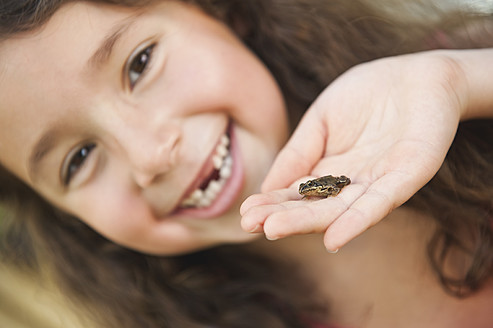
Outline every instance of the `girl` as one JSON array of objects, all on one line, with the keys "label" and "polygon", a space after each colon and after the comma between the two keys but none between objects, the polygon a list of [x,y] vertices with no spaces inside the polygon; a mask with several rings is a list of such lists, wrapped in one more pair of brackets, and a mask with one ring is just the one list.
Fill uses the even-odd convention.
[{"label": "girl", "polygon": [[[447,42],[447,46],[486,46],[482,39],[466,36],[451,23],[438,26],[417,26],[411,35],[407,27],[380,17],[360,2],[294,1],[95,1],[24,1],[3,3],[1,55],[0,150],[2,196],[12,224],[5,239],[19,242],[18,253],[31,265],[51,264],[66,290],[97,314],[104,327],[317,327],[316,322],[334,322],[348,327],[407,326],[488,326],[491,318],[487,305],[492,298],[491,157],[491,122],[482,120],[462,128],[439,175],[405,207],[392,211],[391,218],[348,244],[334,257],[321,250],[320,234],[288,238],[270,245],[251,232],[264,231],[270,240],[290,235],[326,232],[325,246],[333,252],[407,199],[433,176],[447,152],[459,118],[487,118],[492,109],[486,69],[491,50],[433,52],[382,60],[359,66],[328,87],[330,82],[351,66],[380,57],[421,50]],[[289,127],[326,87],[274,164],[264,184],[264,191],[286,187],[297,179],[326,174],[346,174],[354,180],[338,197],[312,203],[293,195],[294,187],[250,198],[243,206],[242,231],[237,210],[244,199],[258,190],[275,157],[287,139]],[[478,291],[462,301],[442,291],[461,296]],[[483,21],[471,21],[465,25],[475,28]],[[433,274],[437,274],[444,289],[439,288]],[[431,268],[425,259],[427,244]]]}]

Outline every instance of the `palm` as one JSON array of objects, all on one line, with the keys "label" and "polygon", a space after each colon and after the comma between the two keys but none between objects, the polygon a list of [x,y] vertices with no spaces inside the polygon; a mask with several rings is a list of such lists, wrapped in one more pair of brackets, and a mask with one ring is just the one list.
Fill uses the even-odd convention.
[{"label": "palm", "polygon": [[[433,176],[439,168],[451,143],[458,124],[458,101],[448,86],[449,80],[445,78],[444,67],[439,60],[420,62],[410,56],[383,60],[363,65],[346,73],[325,90],[306,114],[289,142],[279,155],[264,183],[263,192],[248,199],[242,207],[243,225],[247,231],[259,224],[268,237],[274,238],[303,233],[326,233],[325,244],[328,249],[337,249],[344,244],[380,220],[393,209],[407,200]],[[310,176],[328,175],[348,175],[353,182],[339,196],[314,202],[301,201],[295,191],[298,183]]]}]

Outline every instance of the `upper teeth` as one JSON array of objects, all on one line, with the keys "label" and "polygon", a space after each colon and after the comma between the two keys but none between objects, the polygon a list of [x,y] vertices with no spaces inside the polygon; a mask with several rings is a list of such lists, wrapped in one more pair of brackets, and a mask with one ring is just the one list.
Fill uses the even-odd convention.
[{"label": "upper teeth", "polygon": [[227,180],[231,175],[233,161],[228,148],[230,141],[228,135],[223,135],[220,139],[220,141],[215,150],[215,152],[212,158],[214,168],[219,171],[219,179],[210,181],[205,190],[198,188],[191,193],[189,197],[184,200],[181,205],[183,207],[194,207],[201,208],[210,206],[224,186]]}]

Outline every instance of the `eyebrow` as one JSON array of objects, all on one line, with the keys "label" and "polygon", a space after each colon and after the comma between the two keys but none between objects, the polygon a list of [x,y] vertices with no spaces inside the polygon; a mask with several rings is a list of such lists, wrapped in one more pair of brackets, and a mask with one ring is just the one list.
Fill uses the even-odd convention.
[{"label": "eyebrow", "polygon": [[56,143],[59,138],[59,131],[56,127],[52,127],[43,133],[42,135],[35,144],[29,157],[28,164],[28,170],[30,179],[33,181],[37,178],[42,161],[44,160],[54,147]]},{"label": "eyebrow", "polygon": [[136,20],[139,15],[137,14],[127,18],[118,24],[105,36],[97,49],[93,54],[88,61],[89,66],[99,68],[108,61],[112,54],[114,47],[124,34],[132,25]]}]

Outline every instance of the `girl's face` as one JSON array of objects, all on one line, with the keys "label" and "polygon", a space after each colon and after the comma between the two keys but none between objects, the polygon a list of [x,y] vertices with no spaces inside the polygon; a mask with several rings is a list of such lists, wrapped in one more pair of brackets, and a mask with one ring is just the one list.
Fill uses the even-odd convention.
[{"label": "girl's face", "polygon": [[0,162],[59,208],[79,218],[108,238],[127,247],[154,254],[179,254],[223,243],[248,241],[253,236],[240,230],[238,206],[246,196],[256,192],[274,157],[287,138],[287,120],[281,94],[274,80],[266,69],[225,26],[193,7],[178,2],[166,1],[147,9],[139,10],[77,2],[63,6],[41,30],[7,40],[0,47]]}]

